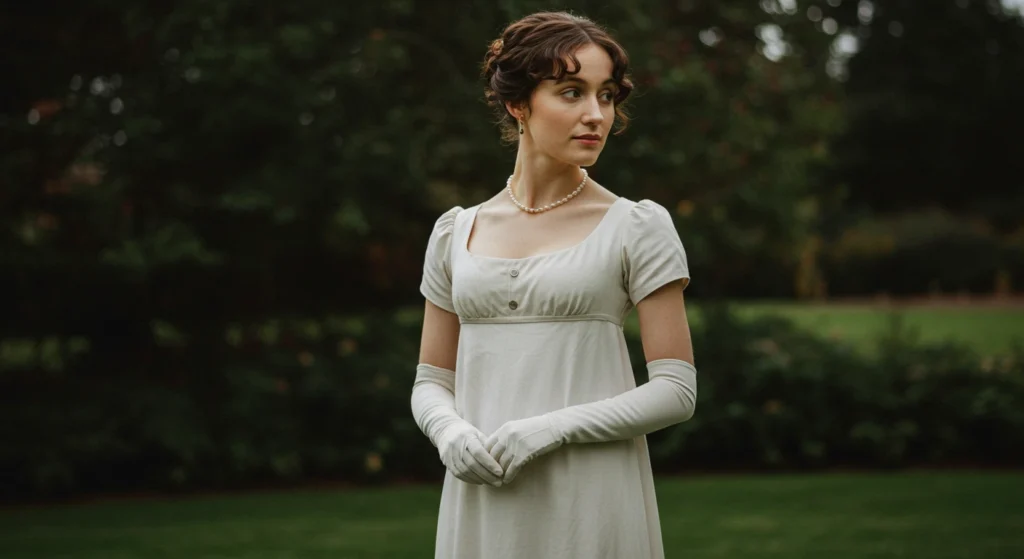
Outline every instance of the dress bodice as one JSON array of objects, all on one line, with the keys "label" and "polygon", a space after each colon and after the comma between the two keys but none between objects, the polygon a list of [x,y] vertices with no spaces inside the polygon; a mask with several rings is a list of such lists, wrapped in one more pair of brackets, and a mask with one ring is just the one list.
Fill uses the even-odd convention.
[{"label": "dress bodice", "polygon": [[579,243],[564,249],[522,258],[501,258],[473,254],[468,249],[468,239],[480,206],[452,208],[438,219],[428,246],[421,291],[435,304],[458,315],[462,323],[605,320],[619,325],[637,303],[658,287],[676,279],[689,280],[685,251],[670,216],[665,208],[649,200],[636,202],[620,197],[611,206],[590,234]]}]

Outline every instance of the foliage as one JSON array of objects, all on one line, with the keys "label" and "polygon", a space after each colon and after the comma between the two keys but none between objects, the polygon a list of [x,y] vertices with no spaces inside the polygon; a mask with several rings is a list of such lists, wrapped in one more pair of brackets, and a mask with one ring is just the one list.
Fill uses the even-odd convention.
[{"label": "foliage", "polygon": [[[63,328],[91,336],[103,314],[143,340],[155,318],[189,331],[198,317],[213,323],[284,313],[388,307],[411,300],[426,231],[442,209],[479,200],[499,188],[512,163],[482,102],[477,69],[485,46],[509,20],[543,7],[536,2],[458,4],[465,17],[452,20],[444,4],[389,2],[345,6],[308,0],[290,3],[221,1],[139,5],[114,1],[71,7],[56,16],[41,8],[18,15],[23,26],[9,29],[15,38],[41,28],[75,44],[76,56],[65,58],[38,41],[30,58],[8,62],[20,85],[3,108],[6,140],[0,162],[4,182],[1,293],[19,295],[12,336],[31,330],[49,336],[72,316],[83,322]],[[812,53],[826,38],[794,17],[710,2],[636,1],[597,7],[581,1],[560,5],[607,23],[632,53],[637,89],[630,132],[612,142],[594,175],[616,191],[635,198],[650,197],[677,211],[696,273],[708,279],[700,289],[725,293],[767,262],[790,262],[814,217],[809,167],[827,155],[824,147],[840,116],[833,84],[797,56],[772,63],[760,54],[759,27],[776,22],[792,28],[794,44]],[[87,10],[100,9],[107,27],[101,29],[79,24]],[[42,74],[19,66],[48,59],[56,61]],[[77,282],[58,281],[73,271]],[[68,48],[54,39],[52,49]]]},{"label": "foliage", "polygon": [[923,344],[897,321],[878,338],[878,351],[866,356],[844,342],[810,334],[776,317],[764,316],[750,322],[737,322],[724,311],[708,313],[694,339],[700,377],[698,410],[692,420],[651,436],[654,460],[662,469],[705,468],[812,468],[835,466],[899,467],[912,465],[1021,464],[1018,449],[1024,440],[1024,348],[1018,346],[1010,356],[980,359],[972,350],[949,343]]},{"label": "foliage", "polygon": [[824,274],[828,279],[830,295],[841,295],[886,292],[899,295],[910,295],[931,292],[962,292],[991,293],[1000,273],[1014,268],[1014,251],[1012,245],[993,232],[985,222],[972,223],[935,209],[901,214],[892,217],[870,219],[845,230],[823,255]]},{"label": "foliage", "polygon": [[[295,319],[234,326],[225,334],[231,349],[223,369],[169,379],[125,378],[119,386],[38,376],[3,386],[5,394],[14,389],[23,397],[0,408],[4,440],[0,463],[4,464],[7,496],[22,497],[149,488],[245,487],[322,480],[370,483],[408,479],[435,479],[443,470],[435,450],[414,424],[408,404],[420,329],[419,315],[372,315],[320,320]],[[693,336],[700,375],[698,408],[694,419],[650,436],[653,461],[660,471],[733,468],[899,467],[925,464],[1022,465],[1018,450],[1024,442],[1024,350],[1005,357],[980,359],[971,350],[950,345],[921,344],[902,328],[894,328],[870,357],[839,340],[819,338],[772,316],[740,321],[728,309],[706,308]],[[644,382],[645,370],[638,336],[626,332],[638,382]],[[196,379],[226,378],[220,394],[209,392],[217,384]]]},{"label": "foliage", "polygon": [[848,126],[834,144],[837,159],[832,177],[847,193],[846,203],[837,213],[855,214],[854,208],[890,213],[935,206],[968,218],[983,217],[1001,233],[1019,227],[1024,210],[1024,196],[1019,186],[1024,163],[1017,155],[1024,147],[1020,135],[1001,133],[1024,126],[1024,111],[1017,94],[1024,86],[1024,18],[1005,2],[974,0],[943,0],[928,3],[903,0],[884,2],[835,2],[811,1],[825,17],[831,17],[860,44],[858,52],[849,61],[845,86]]},{"label": "foliage", "polygon": [[[5,419],[0,469],[24,491],[236,484],[315,476],[376,479],[422,475],[436,464],[406,416],[404,402],[415,324],[393,322],[392,311],[415,301],[426,237],[438,214],[455,204],[472,205],[498,190],[514,163],[483,103],[477,69],[486,46],[510,20],[539,9],[569,9],[608,25],[632,55],[637,94],[631,101],[632,124],[625,135],[614,138],[592,175],[622,196],[655,199],[672,210],[689,253],[696,297],[814,294],[823,277],[816,260],[844,224],[837,189],[865,186],[864,161],[881,161],[832,141],[841,133],[857,146],[880,139],[899,99],[874,112],[870,103],[890,85],[861,76],[896,48],[888,41],[869,42],[846,87],[826,76],[833,36],[790,3],[633,0],[618,2],[368,2],[197,0],[157,3],[96,0],[53,9],[46,2],[1,9],[0,42],[13,55],[0,60],[0,191],[0,345],[19,354],[0,360],[0,408]],[[983,98],[1004,113],[973,110],[959,129],[970,139],[1015,122],[1020,108],[1008,101],[1018,78],[990,63]],[[1011,66],[1021,51],[1018,30],[1003,21],[996,44]],[[963,169],[979,174],[1008,153],[986,143],[991,154],[971,158]],[[907,104],[942,109],[921,114],[959,119],[955,94],[943,104]],[[772,31],[785,38],[786,55],[766,57]],[[931,79],[921,82],[930,96],[951,90]],[[903,173],[912,190],[928,192],[929,184]],[[331,324],[326,316],[358,316],[354,323]],[[845,89],[855,95],[849,114]],[[851,13],[835,13],[846,27]]]}]

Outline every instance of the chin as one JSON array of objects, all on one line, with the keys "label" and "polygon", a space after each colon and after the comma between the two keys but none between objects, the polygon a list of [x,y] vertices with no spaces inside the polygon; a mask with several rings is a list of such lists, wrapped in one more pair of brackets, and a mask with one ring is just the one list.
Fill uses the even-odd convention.
[{"label": "chin", "polygon": [[595,164],[599,158],[600,152],[596,151],[588,153],[580,153],[566,154],[568,155],[564,160],[568,163],[581,167],[589,167]]}]

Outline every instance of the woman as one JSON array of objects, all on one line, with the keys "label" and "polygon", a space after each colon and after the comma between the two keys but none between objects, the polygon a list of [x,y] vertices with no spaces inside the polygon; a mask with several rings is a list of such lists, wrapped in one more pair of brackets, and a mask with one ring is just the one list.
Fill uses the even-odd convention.
[{"label": "woman", "polygon": [[[427,246],[421,291],[427,300],[419,361],[410,407],[419,426],[437,448],[447,469],[440,506],[435,556],[444,559],[657,558],[665,556],[645,434],[690,418],[696,401],[696,377],[682,293],[689,280],[685,251],[667,211],[658,203],[620,198],[593,180],[583,168],[595,164],[616,118],[625,122],[620,107],[631,91],[625,51],[591,20],[563,13],[538,13],[511,24],[491,46],[483,64],[487,99],[500,113],[507,136],[518,140],[517,160],[504,190],[476,207],[450,209],[437,220]],[[623,320],[636,306],[650,381],[636,387],[622,331]]]}]

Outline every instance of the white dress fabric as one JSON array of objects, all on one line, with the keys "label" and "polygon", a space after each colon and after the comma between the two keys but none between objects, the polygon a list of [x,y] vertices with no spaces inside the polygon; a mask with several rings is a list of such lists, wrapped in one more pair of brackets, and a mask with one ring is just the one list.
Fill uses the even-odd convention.
[{"label": "white dress fabric", "polygon": [[[427,246],[421,293],[434,304],[458,315],[461,324],[455,380],[456,411],[488,436],[506,422],[611,397],[636,387],[621,324],[639,301],[664,284],[689,277],[685,251],[667,209],[649,200],[635,202],[619,197],[588,237],[570,248],[524,258],[510,259],[471,254],[466,247],[479,207],[450,209],[437,220]],[[646,438],[642,436],[631,440],[592,444],[567,444],[529,463],[511,484],[499,488],[468,484],[446,473],[439,510],[435,555],[439,559],[643,559],[664,557],[661,529]]]}]

